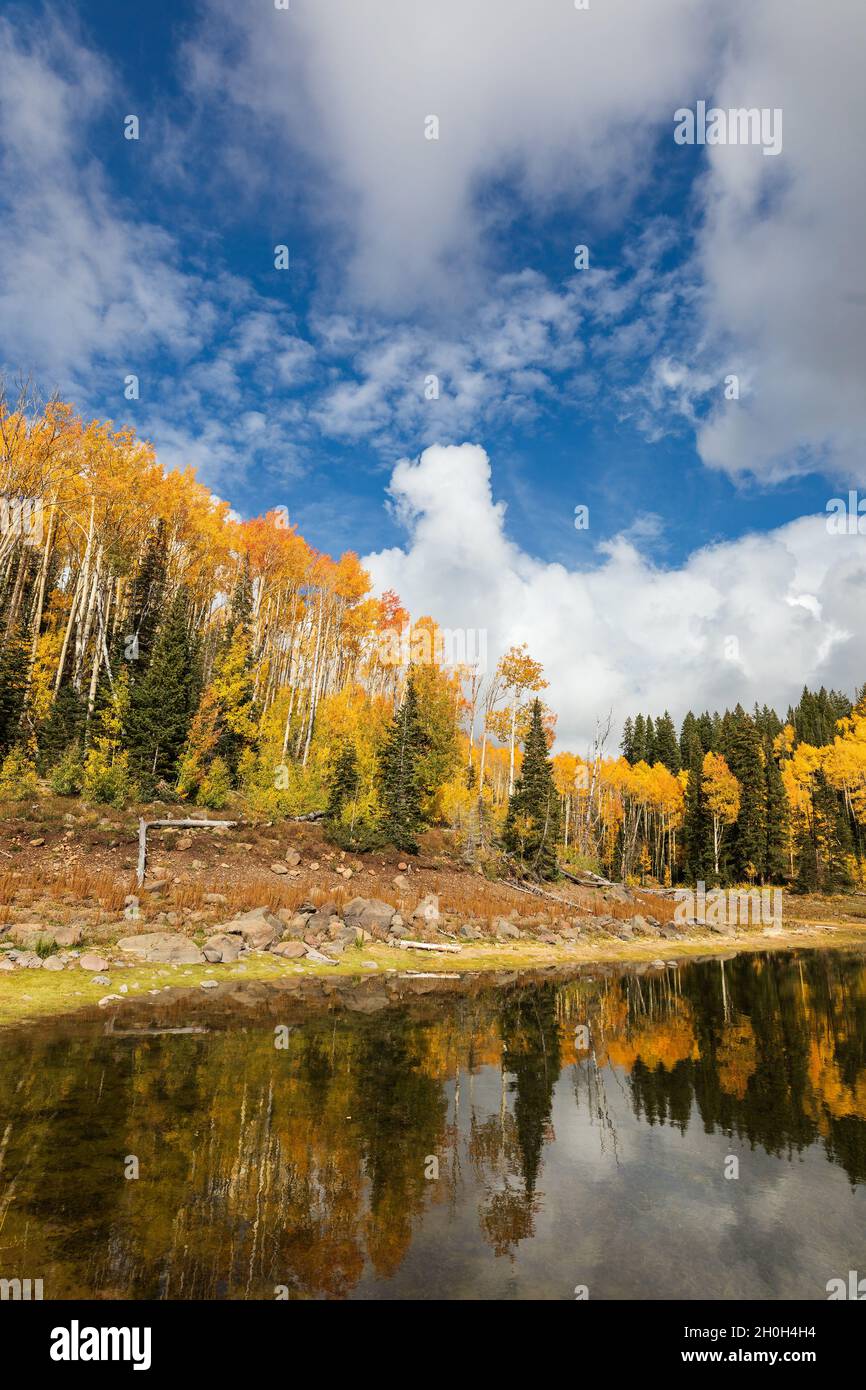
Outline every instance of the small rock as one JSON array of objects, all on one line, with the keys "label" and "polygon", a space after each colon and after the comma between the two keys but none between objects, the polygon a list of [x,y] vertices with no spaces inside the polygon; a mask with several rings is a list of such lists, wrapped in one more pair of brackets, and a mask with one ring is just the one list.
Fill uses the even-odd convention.
[{"label": "small rock", "polygon": [[286,864],[290,868],[295,868],[301,863],[301,857],[298,851],[294,849],[290,849],[286,851],[284,858]]},{"label": "small rock", "polygon": [[289,871],[287,865],[278,862],[276,863],[272,863],[270,867],[272,872],[278,875],[286,875]]},{"label": "small rock", "polygon": [[46,958],[43,962],[43,969],[54,972],[66,969],[64,963],[57,955],[53,955]]},{"label": "small rock", "polygon": [[63,947],[73,947],[78,945],[82,940],[83,934],[81,926],[59,927],[54,932],[54,940],[57,945]]},{"label": "small rock", "polygon": [[426,895],[413,911],[411,919],[412,923],[422,923],[428,926],[434,927],[438,925],[440,919],[439,902],[438,895],[430,893]]},{"label": "small rock", "polygon": [[97,954],[90,952],[86,952],[79,957],[78,964],[83,970],[99,974],[109,968],[109,963],[107,959]]},{"label": "small rock", "polygon": [[237,961],[243,948],[243,938],[238,935],[230,935],[226,933],[218,933],[211,936],[206,940],[202,949],[206,960],[212,963],[233,963]]},{"label": "small rock", "polygon": [[106,1006],[112,1002],[123,1002],[122,996],[118,994],[112,994],[105,996],[98,1001],[98,1006],[101,1008]]},{"label": "small rock", "polygon": [[337,962],[331,958],[314,949],[307,950],[307,959],[316,964],[320,964],[336,966]]},{"label": "small rock", "polygon": [[35,847],[39,847],[44,846],[46,840],[42,837],[36,837],[29,841],[30,846]]},{"label": "small rock", "polygon": [[91,984],[109,988],[112,982],[108,976],[99,974],[94,976],[90,981]]},{"label": "small rock", "polygon": [[200,986],[203,990],[218,989],[218,981],[209,979],[201,982]]},{"label": "small rock", "polygon": [[286,959],[300,959],[308,954],[308,947],[301,941],[291,940],[278,943],[272,949],[272,953]]}]

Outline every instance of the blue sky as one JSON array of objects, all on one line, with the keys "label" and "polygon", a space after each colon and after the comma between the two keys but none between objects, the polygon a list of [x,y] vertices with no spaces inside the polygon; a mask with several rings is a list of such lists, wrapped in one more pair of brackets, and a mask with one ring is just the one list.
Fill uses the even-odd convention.
[{"label": "blue sky", "polygon": [[[803,521],[862,478],[865,287],[861,261],[866,202],[856,134],[866,113],[855,56],[863,37],[863,15],[842,0],[797,15],[781,0],[715,6],[686,0],[593,0],[585,13],[563,0],[396,4],[396,0],[294,0],[281,12],[271,0],[125,3],[83,0],[62,9],[13,3],[1,23],[0,358],[88,412],[139,428],[168,467],[188,463],[244,516],[283,503],[309,541],[332,554],[350,547],[371,558],[373,576],[448,623],[483,622],[498,638],[540,642],[560,690],[582,689],[572,727],[583,738],[600,704],[680,703],[684,682],[711,700],[764,689],[781,702],[806,679],[854,680],[857,638],[840,610],[861,578],[862,551],[822,550]],[[784,110],[784,147],[776,159],[755,148],[676,146],[673,111],[698,101]],[[687,614],[675,644],[644,649],[621,577],[628,572],[639,589]],[[507,571],[505,591],[449,550],[474,496],[479,536],[492,520]],[[756,533],[776,560],[731,609],[730,567],[742,565]],[[574,601],[609,608],[615,635],[594,623],[577,645],[562,632]],[[548,632],[536,612],[548,582],[566,597]],[[468,444],[485,452],[465,454],[468,481],[432,448]],[[740,664],[718,666],[716,647],[730,631],[741,635]],[[790,652],[783,669],[765,670],[767,643]],[[574,505],[590,506],[589,531],[574,530]],[[123,399],[126,374],[140,377],[140,400]],[[274,269],[275,245],[289,246],[290,270]],[[575,245],[589,246],[589,270],[574,270]],[[723,399],[728,374],[739,375],[740,400]],[[440,399],[424,400],[427,375],[440,376]],[[126,115],[139,117],[139,140],[123,139]],[[439,139],[424,139],[428,115],[439,117]],[[588,643],[597,676],[586,676]]]}]

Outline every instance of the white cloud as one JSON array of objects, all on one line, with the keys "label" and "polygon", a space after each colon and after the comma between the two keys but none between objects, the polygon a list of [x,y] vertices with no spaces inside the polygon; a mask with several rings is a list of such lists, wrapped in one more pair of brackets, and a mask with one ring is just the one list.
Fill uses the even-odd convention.
[{"label": "white cloud", "polygon": [[[312,214],[332,232],[331,285],[377,313],[424,308],[465,328],[509,259],[508,230],[520,218],[561,230],[563,261],[588,230],[619,229],[654,173],[695,172],[696,151],[673,144],[673,112],[685,102],[783,109],[783,153],[767,160],[759,147],[706,147],[706,172],[678,226],[690,297],[688,321],[676,313],[676,291],[655,268],[656,307],[627,298],[639,287],[611,277],[612,319],[595,349],[614,357],[656,355],[644,388],[622,404],[652,440],[684,427],[695,430],[701,459],[711,468],[772,483],[808,470],[858,478],[866,429],[866,311],[861,248],[866,237],[866,188],[858,142],[866,121],[866,89],[861,75],[866,9],[847,0],[792,6],[789,0],[737,0],[726,6],[695,5],[691,0],[610,0],[579,12],[566,0],[441,0],[435,5],[395,5],[392,0],[294,0],[290,13],[211,0],[207,21],[188,53],[199,93],[226,92],[248,123],[228,138],[226,160],[239,148],[261,154],[247,163],[256,193],[262,188],[259,165],[277,169],[293,196],[316,184]],[[381,382],[371,373],[356,386],[342,384],[323,408],[321,423],[339,433],[369,433],[382,415]],[[486,423],[487,380],[468,368],[454,426]],[[723,378],[732,371],[741,377],[740,401],[724,401]],[[440,141],[423,140],[424,117],[433,112],[440,120]],[[680,382],[665,382],[667,361],[690,364]]]},{"label": "white cloud", "polygon": [[713,99],[721,106],[780,107],[784,115],[783,153],[771,160],[757,148],[714,147],[702,193],[705,223],[697,255],[706,290],[705,332],[722,375],[731,370],[751,379],[746,400],[719,405],[697,436],[703,462],[736,476],[749,471],[768,482],[817,468],[845,478],[862,479],[866,416],[866,299],[862,250],[866,235],[866,180],[863,173],[862,132],[866,124],[866,86],[863,82],[862,55],[866,41],[866,8],[846,0],[822,0],[821,5],[793,5],[784,0],[764,0],[735,7],[736,22]]},{"label": "white cloud", "polygon": [[[613,215],[650,176],[648,157],[659,121],[670,122],[684,88],[707,63],[716,27],[712,17],[688,0],[655,0],[652,5],[610,0],[581,12],[566,0],[437,0],[436,5],[396,4],[391,0],[293,0],[290,12],[211,0],[201,32],[188,50],[192,82],[206,99],[216,90],[259,125],[259,164],[277,165],[289,183],[303,157],[329,182],[314,210],[337,228],[349,259],[349,279],[357,299],[380,308],[420,303],[456,306],[486,261],[491,230],[505,231],[515,214],[514,189],[536,211],[592,199],[594,215]],[[569,264],[573,244],[581,242],[580,219],[562,218],[563,265]],[[440,119],[439,140],[425,140],[423,123],[430,114]],[[511,185],[507,198],[499,189],[501,179]],[[258,188],[256,160],[249,169]]]},{"label": "white cloud", "polygon": [[[0,66],[4,72],[0,96],[0,180],[3,214],[0,224],[0,318],[8,367],[38,371],[42,385],[70,390],[85,382],[96,360],[114,362],[119,406],[124,372],[138,373],[143,355],[156,344],[170,343],[176,352],[193,351],[200,340],[195,309],[201,286],[177,269],[173,241],[159,226],[129,217],[113,198],[100,166],[84,154],[89,125],[103,109],[112,89],[107,66],[99,56],[78,44],[55,23],[32,27],[29,43],[18,38],[9,23],[0,23]],[[122,142],[122,126],[118,119],[117,140]]]},{"label": "white cloud", "polygon": [[617,729],[628,713],[669,711],[679,720],[686,711],[769,703],[783,714],[806,683],[834,685],[852,692],[866,680],[863,663],[866,616],[862,603],[866,558],[859,538],[829,535],[825,517],[803,517],[774,531],[696,550],[680,568],[658,569],[623,535],[603,542],[597,566],[572,570],[528,556],[507,536],[505,504],[494,500],[489,459],[481,446],[428,447],[417,462],[402,460],[394,469],[389,490],[394,508],[409,532],[407,545],[366,556],[377,589],[394,588],[415,616],[430,612],[444,627],[487,629],[491,659],[510,644],[524,642],[544,665],[551,688],[544,694],[559,715],[558,743],[582,752],[594,730],[596,718],[613,709]]}]

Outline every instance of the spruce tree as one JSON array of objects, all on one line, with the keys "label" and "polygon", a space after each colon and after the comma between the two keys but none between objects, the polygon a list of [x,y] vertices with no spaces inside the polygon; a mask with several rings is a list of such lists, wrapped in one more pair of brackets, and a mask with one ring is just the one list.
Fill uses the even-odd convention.
[{"label": "spruce tree", "polygon": [[356,751],[352,743],[346,741],[340,750],[328,783],[329,797],[327,807],[327,818],[334,821],[339,819],[346,805],[356,800],[358,794],[359,776]]},{"label": "spruce tree", "polygon": [[645,745],[643,757],[646,764],[653,765],[657,760],[656,735],[652,717],[648,716],[645,723]]},{"label": "spruce tree", "polygon": [[683,834],[684,840],[684,864],[686,880],[690,883],[705,882],[713,870],[712,837],[711,817],[706,804],[703,783],[703,762],[704,754],[698,734],[693,732],[688,752],[688,775],[686,791]]},{"label": "spruce tree", "polygon": [[689,710],[682,721],[679,744],[680,748],[681,768],[688,768],[690,760],[690,751],[692,739],[698,736],[698,725],[694,713]]},{"label": "spruce tree", "polygon": [[137,657],[130,662],[130,679],[133,683],[142,677],[151,659],[163,600],[166,576],[166,550],[165,523],[161,519],[148,537],[142,557],[131,586],[128,629],[120,635],[124,642],[127,637],[135,636],[137,640]]},{"label": "spruce tree", "polygon": [[188,736],[199,693],[199,677],[197,657],[188,632],[187,596],[179,587],[156,640],[149,665],[139,680],[132,686],[126,731],[128,746],[134,771],[145,783],[153,783],[162,778],[170,779],[176,775],[179,758]]},{"label": "spruce tree", "polygon": [[19,727],[24,706],[28,668],[28,654],[27,647],[19,628],[15,627],[10,631],[0,652],[0,751],[7,751],[19,738]]},{"label": "spruce tree", "polygon": [[698,731],[704,753],[719,751],[716,738],[717,726],[714,718],[705,710],[698,719]]},{"label": "spruce tree", "polygon": [[71,748],[82,743],[86,713],[86,699],[76,691],[70,682],[62,684],[51,706],[49,714],[39,727],[37,738],[40,770],[51,767]]},{"label": "spruce tree", "polygon": [[423,826],[422,804],[423,794],[420,765],[426,746],[413,673],[410,669],[404,696],[379,757],[378,780],[381,815],[381,830],[386,839],[398,848],[410,853],[417,853],[417,837]]},{"label": "spruce tree", "polygon": [[643,714],[638,714],[634,722],[633,737],[633,762],[645,761],[647,752],[646,735],[646,724]]},{"label": "spruce tree", "polygon": [[630,763],[634,763],[634,725],[630,716],[626,718],[623,729],[623,735],[621,743],[621,751],[624,758]]},{"label": "spruce tree", "polygon": [[732,828],[730,851],[733,873],[738,881],[767,878],[767,793],[764,751],[754,722],[738,704],[728,722],[723,751],[731,771],[740,783],[741,793],[740,809],[737,821]]},{"label": "spruce tree", "polygon": [[506,849],[520,857],[528,873],[540,879],[554,878],[557,873],[556,848],[559,837],[560,803],[554,780],[553,765],[549,757],[540,701],[535,699],[532,706],[530,728],[525,742],[522,769],[509,802],[504,838]]},{"label": "spruce tree", "polygon": [[812,812],[807,833],[798,845],[802,860],[798,866],[798,885],[826,892],[834,892],[851,887],[850,861],[852,842],[847,816],[838,795],[828,782],[823,770],[819,769],[815,775],[812,791]]},{"label": "spruce tree", "polygon": [[674,723],[667,709],[663,716],[657,719],[655,727],[655,760],[661,763],[676,775],[681,769],[682,763]]},{"label": "spruce tree", "polygon": [[780,882],[787,876],[789,869],[787,857],[787,837],[789,812],[787,795],[780,770],[771,749],[765,748],[766,800],[766,837],[765,876],[772,882]]}]

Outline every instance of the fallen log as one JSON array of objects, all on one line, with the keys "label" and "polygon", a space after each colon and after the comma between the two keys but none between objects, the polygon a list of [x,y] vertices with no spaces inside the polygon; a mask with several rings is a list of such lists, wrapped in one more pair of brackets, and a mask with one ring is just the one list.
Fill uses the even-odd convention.
[{"label": "fallen log", "polygon": [[454,953],[459,953],[463,948],[458,945],[451,945],[435,943],[428,943],[406,940],[396,940],[390,944],[399,949],[412,949],[424,951],[428,951]]},{"label": "fallen log", "polygon": [[558,870],[559,874],[568,880],[583,888],[601,888],[614,886],[613,882],[589,871],[586,871],[585,876],[581,878],[575,875],[558,864]]},{"label": "fallen log", "polygon": [[567,907],[574,913],[587,913],[585,909],[569,900],[541,889],[535,885],[524,881],[518,882],[510,879],[506,885],[513,890],[526,892],[532,895],[546,899]]},{"label": "fallen log", "polygon": [[147,851],[147,833],[150,828],[206,829],[225,829],[234,827],[240,822],[234,821],[211,821],[200,819],[160,819],[147,821],[142,818],[139,822],[139,852],[137,870],[137,886],[141,887],[144,881],[146,869]]}]

